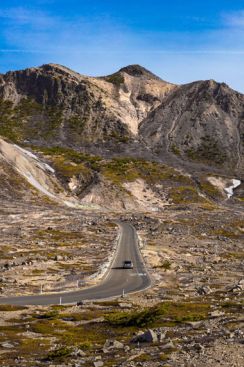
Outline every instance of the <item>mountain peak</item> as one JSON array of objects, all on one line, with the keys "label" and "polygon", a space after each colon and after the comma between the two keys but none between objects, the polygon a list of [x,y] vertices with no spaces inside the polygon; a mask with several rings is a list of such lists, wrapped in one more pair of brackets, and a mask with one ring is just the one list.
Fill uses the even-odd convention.
[{"label": "mountain peak", "polygon": [[119,72],[124,72],[132,76],[137,77],[145,77],[147,78],[161,80],[160,78],[145,68],[137,64],[132,64],[134,65],[129,65],[120,69]]},{"label": "mountain peak", "polygon": [[67,67],[60,64],[50,63],[49,63],[41,66],[40,69],[44,70],[44,71],[57,73],[62,74],[70,75],[74,77],[80,77],[81,75],[81,74]]}]

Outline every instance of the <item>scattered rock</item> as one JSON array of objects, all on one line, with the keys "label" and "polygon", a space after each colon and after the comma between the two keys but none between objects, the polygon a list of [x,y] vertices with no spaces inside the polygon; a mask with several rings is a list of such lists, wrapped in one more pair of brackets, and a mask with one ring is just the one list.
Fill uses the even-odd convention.
[{"label": "scattered rock", "polygon": [[116,340],[108,339],[105,343],[103,347],[103,350],[119,349],[123,349],[124,348],[124,344]]},{"label": "scattered rock", "polygon": [[77,349],[73,351],[72,356],[84,357],[86,354],[85,352],[80,349]]},{"label": "scattered rock", "polygon": [[155,343],[159,341],[159,339],[157,333],[152,330],[153,329],[149,329],[145,332],[140,332],[133,338],[131,342],[135,343],[138,342],[142,342]]},{"label": "scattered rock", "polygon": [[188,325],[195,329],[196,329],[202,326],[203,324],[203,322],[201,321],[194,321],[190,322],[190,321],[186,323]]},{"label": "scattered rock", "polygon": [[244,279],[242,279],[238,282],[238,286],[241,287],[242,290],[244,290]]},{"label": "scattered rock", "polygon": [[104,365],[103,361],[99,360],[94,362],[93,361],[94,367],[100,367],[104,366]]},{"label": "scattered rock", "polygon": [[209,317],[215,318],[216,317],[220,317],[225,315],[225,313],[218,310],[216,310],[214,311],[209,314],[211,316]]},{"label": "scattered rock", "polygon": [[54,261],[62,261],[63,259],[64,258],[60,255],[56,255],[54,258]]},{"label": "scattered rock", "polygon": [[210,287],[205,285],[202,286],[198,288],[197,289],[197,293],[200,295],[206,295],[211,293],[212,291]]},{"label": "scattered rock", "polygon": [[123,309],[127,309],[132,307],[132,304],[126,303],[118,303],[119,307]]},{"label": "scattered rock", "polygon": [[243,291],[244,289],[244,279],[241,279],[238,283],[231,288],[230,291],[234,293],[239,293]]},{"label": "scattered rock", "polygon": [[175,347],[172,341],[170,339],[170,341],[162,346],[161,345],[161,350],[171,349],[175,348]]},{"label": "scattered rock", "polygon": [[4,348],[11,349],[15,347],[14,345],[8,342],[3,342],[5,343],[1,343],[1,346]]}]

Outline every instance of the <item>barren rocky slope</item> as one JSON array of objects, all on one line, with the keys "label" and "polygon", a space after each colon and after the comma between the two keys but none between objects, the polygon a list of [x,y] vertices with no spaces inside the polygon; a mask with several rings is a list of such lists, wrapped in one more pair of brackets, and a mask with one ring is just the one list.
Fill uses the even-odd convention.
[{"label": "barren rocky slope", "polygon": [[78,150],[82,149],[102,155],[130,155],[176,162],[200,163],[225,172],[227,167],[232,173],[243,173],[244,96],[228,87],[212,80],[196,82],[181,86],[177,86],[164,81],[139,65],[128,66],[109,76],[93,78],[81,75],[63,66],[52,64],[48,64],[41,67],[6,73],[0,76],[0,134],[19,143],[27,142],[41,146],[67,146]]},{"label": "barren rocky slope", "polygon": [[193,161],[199,161],[211,166],[225,166],[231,171],[235,171],[243,174],[244,163],[243,159],[244,145],[244,95],[241,94],[231,89],[224,83],[220,84],[212,80],[207,81],[202,81],[180,86],[171,92],[157,109],[150,114],[148,118],[143,121],[140,126],[140,134],[144,137],[146,141],[157,153],[162,155],[166,152],[173,153],[181,159]]},{"label": "barren rocky slope", "polygon": [[136,134],[140,121],[147,116],[148,112],[158,106],[167,92],[175,86],[161,80],[139,66],[125,68],[114,74],[101,78],[94,78],[80,75],[63,66],[52,64],[48,64],[38,68],[32,68],[15,72],[10,72],[0,77],[0,92],[2,115],[1,128],[18,140],[26,139],[41,143],[47,141],[51,144],[56,143],[70,144],[78,147],[89,142],[101,142],[105,140],[126,141]]},{"label": "barren rocky slope", "polygon": [[[75,197],[80,203],[119,210],[161,210],[172,202],[181,204],[226,200],[225,188],[231,185],[233,178],[241,179],[243,175],[243,134],[244,96],[232,90],[226,84],[219,84],[213,81],[202,81],[180,86],[167,83],[139,65],[128,66],[109,76],[95,78],[81,75],[63,66],[51,64],[0,75],[0,135],[11,144],[17,143],[19,148],[12,146],[12,150],[23,154],[23,148],[37,155],[37,159],[51,166],[56,187],[66,195]],[[28,163],[26,169],[31,169],[41,186],[53,193],[52,187],[39,176],[44,174]],[[236,191],[240,204],[243,200],[243,183]],[[18,173],[18,167],[9,156],[7,161]],[[3,146],[7,143],[2,140],[1,151],[3,156]],[[22,176],[28,179],[27,173],[22,172]],[[7,172],[5,159],[3,172]]]}]

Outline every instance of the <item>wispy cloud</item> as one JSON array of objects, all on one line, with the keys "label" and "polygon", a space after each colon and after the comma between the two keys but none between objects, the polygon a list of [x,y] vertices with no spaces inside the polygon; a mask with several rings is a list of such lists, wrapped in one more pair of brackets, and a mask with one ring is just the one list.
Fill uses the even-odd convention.
[{"label": "wispy cloud", "polygon": [[226,14],[223,17],[225,25],[230,26],[228,27],[239,28],[244,28],[244,10],[242,11]]},{"label": "wispy cloud", "polygon": [[5,48],[7,49],[0,49],[0,53],[4,53],[8,54],[15,53],[45,53],[47,52],[38,50],[22,49],[9,49]]},{"label": "wispy cloud", "polygon": [[53,25],[55,21],[55,19],[44,12],[38,10],[34,10],[26,9],[22,7],[18,7],[16,8],[0,9],[0,18],[2,18],[6,23],[7,21],[9,26],[13,25],[18,26],[27,26],[27,25],[31,26],[35,28],[42,27],[49,27]]},{"label": "wispy cloud", "polygon": [[[9,69],[37,65],[49,62],[55,62],[64,64],[84,74],[104,75],[118,68],[130,63],[141,63],[164,78],[174,82],[185,82],[201,78],[212,78],[225,81],[240,89],[244,90],[244,83],[241,82],[244,68],[243,56],[244,52],[244,12],[224,14],[217,28],[211,26],[192,31],[178,31],[152,30],[148,31],[135,29],[119,21],[108,16],[98,17],[83,17],[74,13],[72,17],[29,8],[17,7],[3,10],[0,9],[0,37],[3,41],[0,45],[0,68],[7,64]],[[203,17],[192,17],[192,21],[205,24],[213,20]]]}]

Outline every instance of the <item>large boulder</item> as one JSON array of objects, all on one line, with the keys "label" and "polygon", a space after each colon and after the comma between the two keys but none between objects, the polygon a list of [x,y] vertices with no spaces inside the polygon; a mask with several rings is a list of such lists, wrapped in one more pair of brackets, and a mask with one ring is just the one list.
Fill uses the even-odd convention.
[{"label": "large boulder", "polygon": [[160,333],[158,333],[151,329],[149,329],[144,332],[140,332],[130,341],[134,343],[141,342],[153,343],[160,342],[164,336]]},{"label": "large boulder", "polygon": [[107,350],[116,349],[122,349],[124,348],[124,344],[116,340],[111,339],[107,339],[103,347],[103,349]]}]

